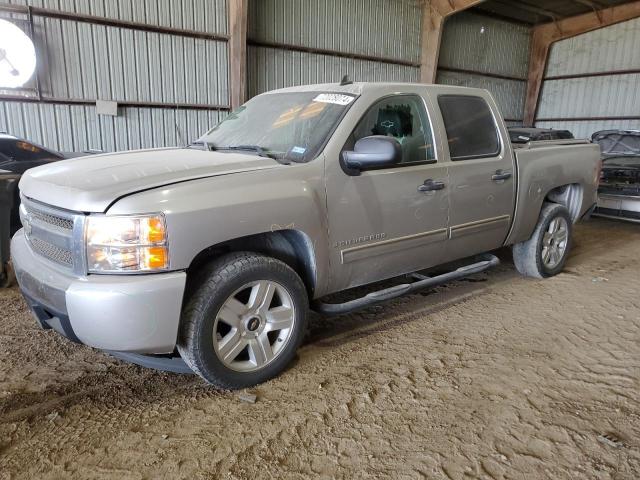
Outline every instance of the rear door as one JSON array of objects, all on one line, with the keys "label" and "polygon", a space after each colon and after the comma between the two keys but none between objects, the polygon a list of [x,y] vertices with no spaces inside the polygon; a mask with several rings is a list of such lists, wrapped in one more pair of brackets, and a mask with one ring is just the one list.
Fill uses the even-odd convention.
[{"label": "rear door", "polygon": [[509,145],[504,145],[503,138],[509,137],[494,113],[497,109],[490,95],[474,94],[437,94],[437,100],[446,136],[451,161],[449,165],[450,239],[447,244],[445,258],[452,260],[492,250],[502,246],[508,234],[512,220],[516,188],[513,155]]}]

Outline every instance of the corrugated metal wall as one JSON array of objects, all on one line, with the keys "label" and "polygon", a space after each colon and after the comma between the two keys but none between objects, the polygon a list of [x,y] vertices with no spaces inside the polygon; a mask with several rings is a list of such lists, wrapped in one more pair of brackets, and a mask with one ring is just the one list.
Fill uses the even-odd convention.
[{"label": "corrugated metal wall", "polygon": [[89,14],[114,19],[145,23],[151,25],[179,28],[211,33],[227,33],[226,6],[226,0],[4,0],[3,3],[18,5],[28,5],[75,13]]},{"label": "corrugated metal wall", "polygon": [[[195,106],[228,105],[228,46],[225,41],[34,16],[34,35],[39,55],[40,93],[57,103],[25,103],[5,100],[0,102],[0,128],[60,150],[102,149],[107,151],[144,147],[174,145],[191,141],[226,114],[216,109],[200,110]],[[338,82],[344,73],[363,81],[419,81],[421,1],[415,0],[249,0],[248,96],[285,86],[319,82]],[[629,70],[640,71],[640,20],[633,20],[554,44],[538,111],[538,126],[570,129],[578,136],[589,136],[596,130],[607,128],[640,128],[640,73],[620,73]],[[444,27],[437,83],[486,88],[494,94],[506,118],[517,125],[523,115],[530,36],[529,27],[466,11],[449,18]],[[227,0],[4,0],[15,5],[25,5],[213,34],[227,34]],[[97,115],[92,103],[97,99],[125,102],[157,102],[159,107],[121,106],[118,117]],[[26,15],[1,13],[1,16],[25,20]],[[194,108],[172,109],[172,104],[191,104]],[[619,74],[593,76],[589,74],[606,71]],[[617,120],[591,119],[618,116]]]},{"label": "corrugated metal wall", "polygon": [[[568,119],[557,121],[536,121],[537,126],[571,130],[577,137],[589,137],[596,131],[604,129],[640,129],[640,73],[620,73],[631,70],[640,71],[640,19],[636,19],[558,42],[552,46],[546,75],[549,79],[544,82],[537,114],[537,119]],[[588,119],[594,117],[636,117],[632,119]],[[618,74],[600,76],[588,76],[597,72],[618,72]],[[576,78],[552,79],[567,75],[575,76]],[[568,120],[579,117],[583,120]]]},{"label": "corrugated metal wall", "polygon": [[[168,106],[172,104],[228,105],[228,58],[226,42],[213,40],[34,16],[34,36],[39,59],[40,91],[43,96],[59,100],[111,100],[123,102],[155,102]],[[55,105],[51,103],[25,103],[2,101],[0,108],[0,130],[27,137],[52,148],[63,150],[101,149],[106,151],[155,146],[177,145],[192,140],[218,121],[225,112],[190,109],[121,107],[117,117],[97,115],[93,105]],[[41,7],[140,23],[219,34],[227,34],[226,0],[37,0],[28,3],[34,7]],[[27,0],[9,0],[11,4],[26,5]],[[25,15],[12,14],[15,19]],[[52,125],[55,129],[42,127]]]},{"label": "corrugated metal wall", "polygon": [[166,146],[185,145],[219,122],[223,112],[200,110],[181,110],[162,108],[142,108],[134,107],[120,108],[118,116],[97,115],[94,106],[0,101],[0,130],[19,136],[24,137],[51,148],[62,151],[82,151],[93,149],[108,151],[115,151]]},{"label": "corrugated metal wall", "polygon": [[530,29],[526,26],[508,22],[469,12],[463,12],[455,15],[446,21],[443,33],[438,72],[437,83],[482,88],[488,89],[495,97],[505,117],[519,123],[523,117],[524,103],[530,43]]},{"label": "corrugated metal wall", "polygon": [[348,58],[335,55],[294,51],[283,47],[289,45],[395,59],[417,64],[419,60],[420,50],[421,4],[414,0],[250,0],[248,38],[255,43],[281,44],[277,48],[255,45],[248,47],[248,93],[250,97],[271,89],[307,83],[338,82],[344,74],[349,74],[356,81],[417,81],[419,77],[418,66],[399,65],[377,61]]},{"label": "corrugated metal wall", "polygon": [[282,87],[305,84],[339,82],[344,74],[349,74],[350,78],[357,81],[392,81],[417,82],[419,78],[419,69],[400,65],[394,65],[371,61],[342,58],[334,56],[284,50],[273,48],[250,46],[248,50],[248,89],[249,97],[254,96],[260,93]]}]

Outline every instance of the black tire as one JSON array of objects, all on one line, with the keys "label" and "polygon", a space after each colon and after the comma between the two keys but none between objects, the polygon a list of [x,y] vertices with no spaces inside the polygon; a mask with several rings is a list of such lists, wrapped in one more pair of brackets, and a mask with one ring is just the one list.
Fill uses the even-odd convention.
[{"label": "black tire", "polygon": [[[183,359],[191,369],[209,383],[223,389],[237,389],[249,387],[263,382],[277,375],[290,363],[305,335],[307,326],[308,296],[304,284],[294,270],[279,260],[250,252],[241,252],[226,255],[206,266],[199,274],[198,285],[184,306],[182,314],[177,348]],[[293,325],[289,331],[286,342],[277,355],[267,364],[255,371],[237,371],[229,367],[219,358],[214,345],[214,325],[225,302],[246,285],[258,281],[268,281],[276,283],[285,289],[293,304]]]},{"label": "black tire", "polygon": [[[534,232],[529,240],[514,245],[512,250],[514,262],[517,270],[524,276],[536,278],[545,278],[553,276],[561,272],[563,269],[571,247],[572,239],[572,223],[569,211],[562,205],[551,203],[546,203],[543,206]],[[557,218],[563,218],[567,226],[567,235],[566,246],[559,262],[551,268],[544,263],[543,258],[543,243],[545,234],[548,230],[550,225]]]}]

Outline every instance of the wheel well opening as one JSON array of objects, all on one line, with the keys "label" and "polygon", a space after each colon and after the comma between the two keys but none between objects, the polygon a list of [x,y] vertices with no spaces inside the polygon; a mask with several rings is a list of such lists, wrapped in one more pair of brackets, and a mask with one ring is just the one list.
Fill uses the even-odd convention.
[{"label": "wheel well opening", "polygon": [[583,189],[581,185],[577,184],[569,184],[561,186],[552,189],[545,198],[546,201],[563,205],[567,208],[570,214],[572,221],[575,222],[579,219],[583,196]]},{"label": "wheel well opening", "polygon": [[316,286],[316,265],[312,242],[306,234],[297,230],[281,230],[274,232],[267,232],[234,239],[211,246],[199,253],[193,260],[187,270],[187,283],[184,299],[188,298],[201,280],[198,273],[202,271],[204,266],[223,255],[234,252],[247,251],[258,253],[275,258],[283,262],[293,269],[301,278],[311,298]]}]

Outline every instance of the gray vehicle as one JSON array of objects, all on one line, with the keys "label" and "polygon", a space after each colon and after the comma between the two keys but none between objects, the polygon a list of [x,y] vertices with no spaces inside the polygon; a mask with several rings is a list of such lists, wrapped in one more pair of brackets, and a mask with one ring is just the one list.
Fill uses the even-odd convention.
[{"label": "gray vehicle", "polygon": [[[599,161],[598,146],[585,141],[532,142],[513,152],[506,128],[492,96],[485,90],[418,84],[345,82],[283,89],[256,96],[190,147],[127,152],[95,156],[89,161],[69,160],[28,171],[21,180],[23,229],[12,240],[12,257],[19,285],[42,326],[53,329],[75,341],[145,364],[167,367],[179,354],[187,366],[207,381],[223,388],[239,388],[259,383],[276,375],[291,361],[304,336],[308,306],[326,314],[342,313],[489,268],[498,260],[485,252],[512,244],[516,268],[525,275],[540,278],[555,275],[562,270],[571,244],[572,226],[595,205]],[[341,304],[326,303],[325,295],[404,275],[404,282]],[[462,267],[433,278],[414,272],[476,255]]]},{"label": "gray vehicle", "polygon": [[601,146],[603,158],[602,163],[602,170],[598,192],[598,205],[593,215],[604,217],[640,223],[640,131],[626,130],[607,130],[594,133],[592,137],[593,142],[597,143]]}]

